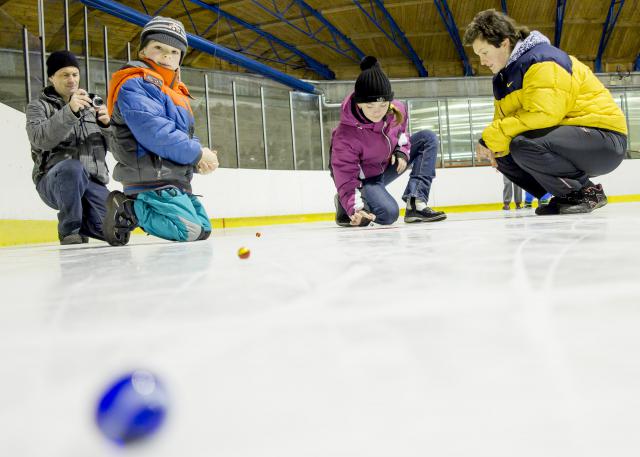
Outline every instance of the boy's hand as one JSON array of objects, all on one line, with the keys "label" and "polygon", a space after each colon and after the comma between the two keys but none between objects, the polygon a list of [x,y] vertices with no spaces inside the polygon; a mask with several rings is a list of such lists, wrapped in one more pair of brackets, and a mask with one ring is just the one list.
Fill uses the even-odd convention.
[{"label": "boy's hand", "polygon": [[202,156],[196,167],[197,171],[201,174],[208,174],[214,171],[218,168],[219,164],[217,156],[217,151],[213,151],[208,148],[204,147],[202,149]]}]

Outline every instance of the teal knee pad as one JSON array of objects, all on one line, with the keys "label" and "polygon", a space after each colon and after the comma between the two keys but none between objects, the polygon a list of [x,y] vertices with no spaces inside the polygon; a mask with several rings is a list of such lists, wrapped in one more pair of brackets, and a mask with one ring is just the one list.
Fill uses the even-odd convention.
[{"label": "teal knee pad", "polygon": [[210,219],[203,205],[195,195],[189,194],[189,197],[198,217],[203,230],[211,233],[212,228]]},{"label": "teal knee pad", "polygon": [[139,193],[134,204],[140,227],[146,232],[164,239],[178,241],[195,241],[200,237],[203,230],[199,216],[189,196],[176,188]]}]

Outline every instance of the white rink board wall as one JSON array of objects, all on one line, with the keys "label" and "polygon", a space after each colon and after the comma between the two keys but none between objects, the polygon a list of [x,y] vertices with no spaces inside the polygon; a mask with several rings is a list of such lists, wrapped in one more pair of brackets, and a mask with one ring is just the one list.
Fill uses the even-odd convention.
[{"label": "white rink board wall", "polygon": [[[193,182],[194,193],[199,194],[211,218],[218,218],[325,213],[334,212],[333,199],[335,188],[327,171],[254,170],[242,169],[220,169],[210,175],[203,176],[196,175]],[[45,205],[38,196],[31,179],[32,167],[29,144],[25,129],[25,114],[0,103],[0,136],[3,142],[0,171],[0,176],[3,190],[0,194],[0,219],[43,220],[56,220],[56,212]],[[437,169],[437,176],[432,188],[429,205],[436,206],[465,205],[500,202],[502,193],[502,176],[490,167],[475,168]],[[640,160],[626,160],[615,172],[596,180],[603,183],[608,195],[640,194]],[[408,177],[408,172],[389,187],[399,201]],[[110,190],[121,189],[120,184],[112,180],[109,185]],[[109,155],[109,166],[113,170],[114,160]],[[219,154],[235,154],[235,151],[220,151]]]}]

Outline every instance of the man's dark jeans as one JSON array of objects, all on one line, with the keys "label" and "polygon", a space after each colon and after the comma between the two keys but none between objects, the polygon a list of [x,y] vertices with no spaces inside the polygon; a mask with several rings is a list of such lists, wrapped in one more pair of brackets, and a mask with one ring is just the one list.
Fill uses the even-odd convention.
[{"label": "man's dark jeans", "polygon": [[80,161],[73,159],[67,159],[57,164],[48,171],[37,184],[37,190],[42,200],[50,207],[58,211],[58,231],[60,239],[70,234],[75,233],[94,238],[104,240],[102,230],[102,224],[106,211],[105,204],[109,191],[105,185],[95,181],[90,177]]},{"label": "man's dark jeans", "polygon": [[566,126],[557,126],[549,128],[524,132],[511,140],[509,155],[496,159],[498,170],[510,180],[537,198],[541,198],[548,192],[556,196],[562,196],[581,189],[589,184],[589,178],[609,173],[618,167],[624,158],[627,144],[626,136],[616,132],[588,127]]}]

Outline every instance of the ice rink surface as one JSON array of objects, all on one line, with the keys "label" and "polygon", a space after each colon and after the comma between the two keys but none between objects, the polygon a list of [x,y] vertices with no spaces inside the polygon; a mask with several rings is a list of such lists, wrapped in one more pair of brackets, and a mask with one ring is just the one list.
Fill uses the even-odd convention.
[{"label": "ice rink surface", "polygon": [[[0,455],[4,457],[99,457],[104,456],[273,457],[536,457],[639,456],[640,445],[640,203],[611,204],[589,215],[536,217],[531,210],[453,214],[445,222],[348,229],[326,223],[219,230],[206,242],[180,244],[137,235],[127,247],[115,248],[96,242],[80,246],[43,245],[0,249],[0,382]],[[113,378],[133,369],[151,370],[163,379],[172,401],[167,422],[159,434],[144,444],[123,450],[105,441],[94,426],[93,413],[99,394]],[[235,255],[240,246],[251,248],[251,257],[243,261]]]}]

